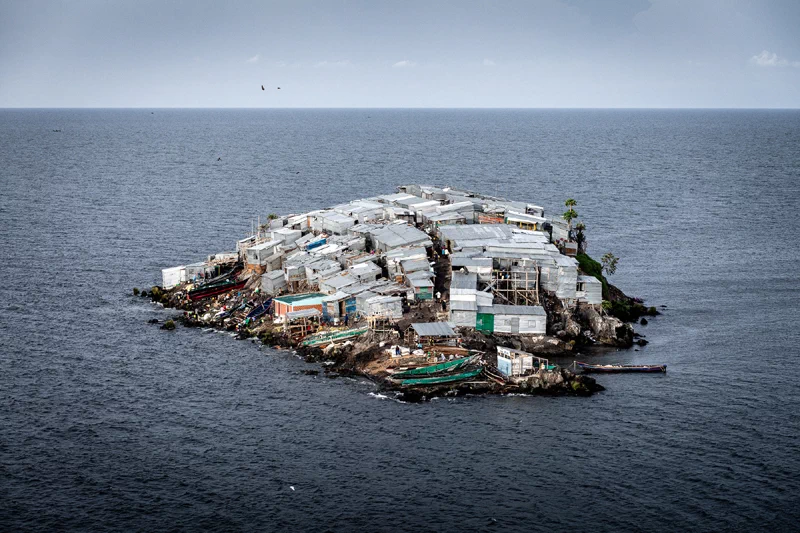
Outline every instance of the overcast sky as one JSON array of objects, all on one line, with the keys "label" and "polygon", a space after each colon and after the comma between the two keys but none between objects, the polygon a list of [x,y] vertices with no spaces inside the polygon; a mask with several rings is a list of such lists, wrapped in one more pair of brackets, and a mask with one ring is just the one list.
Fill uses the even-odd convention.
[{"label": "overcast sky", "polygon": [[347,1],[264,1],[74,0],[68,1],[0,0],[0,107],[800,107],[800,0],[627,0]]}]

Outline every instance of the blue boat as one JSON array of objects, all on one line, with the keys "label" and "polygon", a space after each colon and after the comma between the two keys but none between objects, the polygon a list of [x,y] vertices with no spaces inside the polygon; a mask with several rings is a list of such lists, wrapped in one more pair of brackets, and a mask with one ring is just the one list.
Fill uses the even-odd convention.
[{"label": "blue boat", "polygon": [[272,298],[269,299],[257,306],[248,313],[245,318],[247,319],[254,320],[260,317],[269,311],[272,304]]}]

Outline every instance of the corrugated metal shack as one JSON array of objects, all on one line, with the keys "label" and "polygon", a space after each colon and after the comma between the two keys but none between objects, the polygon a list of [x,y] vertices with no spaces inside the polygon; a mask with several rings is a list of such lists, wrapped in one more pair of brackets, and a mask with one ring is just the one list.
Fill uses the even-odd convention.
[{"label": "corrugated metal shack", "polygon": [[263,274],[261,277],[261,288],[263,292],[269,295],[278,295],[287,285],[283,270],[276,270]]},{"label": "corrugated metal shack", "polygon": [[546,314],[543,307],[537,306],[492,305],[488,307],[479,307],[477,311],[476,330],[497,333],[520,334],[533,334],[544,335],[546,331]]},{"label": "corrugated metal shack", "polygon": [[410,329],[411,336],[413,341],[422,344],[429,344],[445,342],[449,344],[459,337],[450,324],[446,322],[433,322],[429,323],[412,323]]},{"label": "corrugated metal shack", "polygon": [[471,273],[453,272],[450,287],[450,302],[449,317],[451,322],[458,326],[475,327],[477,316],[477,274]]},{"label": "corrugated metal shack", "polygon": [[311,293],[288,295],[275,297],[273,301],[275,317],[284,317],[287,313],[310,309],[315,309],[322,313],[322,300],[326,295],[322,293],[315,292]]},{"label": "corrugated metal shack", "polygon": [[376,295],[365,299],[361,312],[365,317],[374,318],[383,318],[391,320],[397,320],[402,318],[402,298],[397,296],[384,296]]},{"label": "corrugated metal shack", "polygon": [[334,294],[327,296],[322,299],[323,304],[322,308],[323,318],[324,321],[332,321],[346,316],[353,317],[356,312],[356,298],[349,294],[339,291]]},{"label": "corrugated metal shack", "polygon": [[349,267],[348,273],[362,283],[366,282],[375,281],[381,274],[381,268],[369,260],[365,262],[362,262]]},{"label": "corrugated metal shack", "polygon": [[602,282],[593,276],[579,275],[577,279],[576,297],[577,301],[595,305],[602,304]]},{"label": "corrugated metal shack", "polygon": [[344,288],[358,283],[358,280],[354,277],[347,273],[342,273],[319,280],[319,290],[327,294],[333,294]]},{"label": "corrugated metal shack", "polygon": [[375,249],[382,252],[386,252],[397,248],[418,245],[423,246],[427,248],[432,246],[432,242],[427,234],[413,227],[403,224],[390,224],[377,231],[372,232],[372,239]]},{"label": "corrugated metal shack", "polygon": [[434,283],[431,278],[431,274],[424,272],[413,272],[405,276],[406,284],[412,289],[414,298],[420,301],[433,300],[433,293]]}]

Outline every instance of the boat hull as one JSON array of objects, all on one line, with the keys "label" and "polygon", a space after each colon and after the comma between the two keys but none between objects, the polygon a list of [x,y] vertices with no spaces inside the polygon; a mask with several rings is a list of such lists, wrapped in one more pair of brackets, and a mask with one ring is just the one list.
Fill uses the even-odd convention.
[{"label": "boat hull", "polygon": [[576,362],[576,366],[582,369],[586,373],[665,373],[668,365],[594,365],[580,362]]},{"label": "boat hull", "polygon": [[428,376],[445,372],[451,372],[460,368],[470,362],[473,357],[465,357],[428,366],[403,371],[392,374],[391,378],[394,379],[422,377]]},{"label": "boat hull", "polygon": [[411,379],[407,379],[400,382],[401,385],[406,386],[426,386],[443,384],[467,380],[476,377],[482,373],[484,369],[478,369],[454,375],[449,375]]},{"label": "boat hull", "polygon": [[202,287],[189,291],[188,296],[189,300],[194,301],[211,297],[234,290],[238,290],[244,287],[246,283],[246,280],[232,283],[221,284],[207,287]]}]

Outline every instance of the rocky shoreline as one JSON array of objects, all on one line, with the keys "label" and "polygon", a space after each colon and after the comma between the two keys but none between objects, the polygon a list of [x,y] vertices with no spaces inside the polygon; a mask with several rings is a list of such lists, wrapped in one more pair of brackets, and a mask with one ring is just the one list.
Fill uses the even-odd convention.
[{"label": "rocky shoreline", "polygon": [[[244,308],[223,317],[218,315],[221,309],[241,306],[241,302],[260,300],[259,291],[251,289],[213,299],[193,302],[186,299],[184,286],[169,290],[155,286],[149,290],[135,293],[169,309],[183,311],[162,322],[151,321],[166,330],[174,330],[176,323],[188,328],[211,328],[232,333],[240,340],[250,340],[271,348],[292,351],[309,363],[323,364],[321,371],[310,370],[303,373],[323,376],[333,379],[344,375],[365,377],[376,384],[379,392],[393,393],[397,399],[410,402],[425,401],[437,397],[497,394],[561,395],[586,396],[605,390],[594,378],[560,367],[550,371],[539,371],[517,382],[484,381],[422,387],[405,387],[393,382],[385,370],[374,371],[368,364],[387,359],[382,346],[386,341],[371,335],[357,341],[331,344],[324,348],[303,346],[283,333],[279,325],[266,320],[253,324],[243,324]],[[579,305],[571,310],[562,308],[556,300],[544,305],[548,313],[549,335],[519,336],[489,334],[472,330],[462,330],[460,343],[463,348],[484,354],[487,364],[496,367],[496,350],[498,346],[518,349],[543,357],[572,357],[580,347],[599,346],[630,348],[635,345],[643,346],[648,342],[635,332],[631,324],[592,307]],[[643,307],[639,301],[629,297],[611,285],[616,295],[629,306],[638,306],[642,315],[652,316],[660,312]],[[424,315],[424,310],[416,309],[417,314]]]}]

